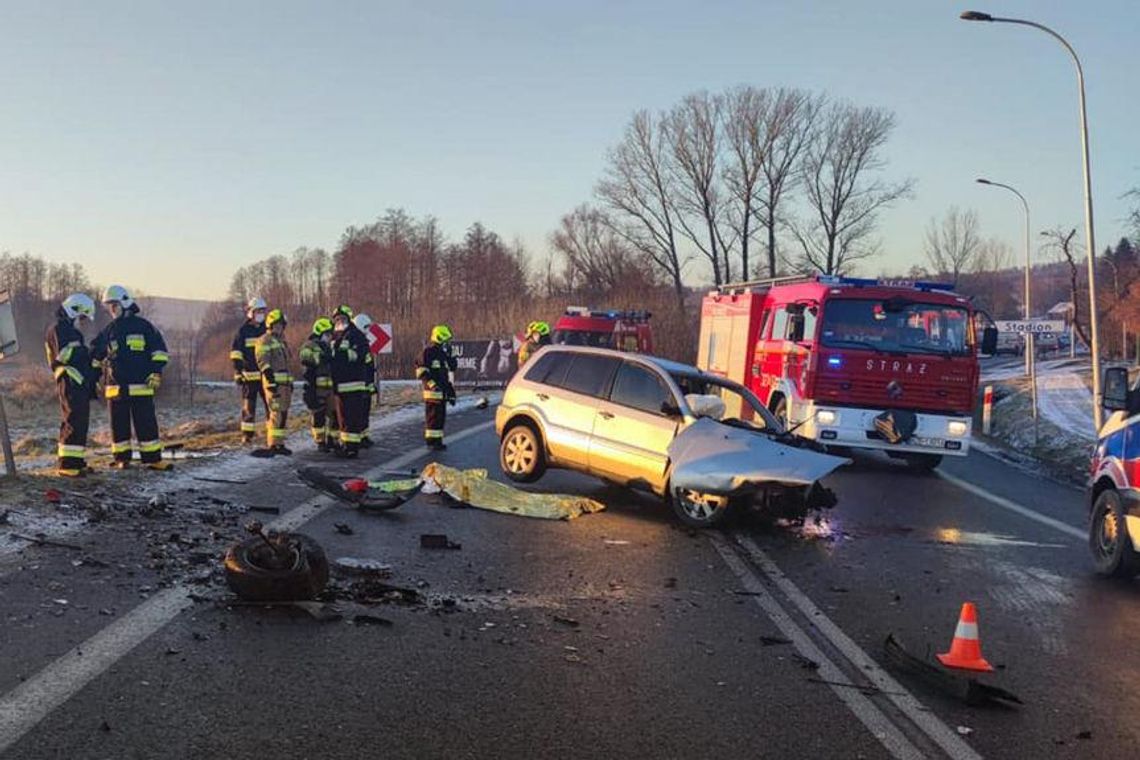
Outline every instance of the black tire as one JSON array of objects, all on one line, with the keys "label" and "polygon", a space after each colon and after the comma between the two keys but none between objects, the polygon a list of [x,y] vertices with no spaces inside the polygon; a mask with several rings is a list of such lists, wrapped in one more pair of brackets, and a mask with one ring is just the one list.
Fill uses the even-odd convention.
[{"label": "black tire", "polygon": [[502,436],[499,453],[501,470],[512,481],[523,483],[534,482],[541,478],[547,468],[544,444],[540,435],[531,424],[524,422],[516,422],[507,427]]},{"label": "black tire", "polygon": [[1089,543],[1097,573],[1106,577],[1131,578],[1140,573],[1140,555],[1133,549],[1126,525],[1123,501],[1120,495],[1115,489],[1109,488],[1100,494],[1095,502],[1090,516],[1089,535]]},{"label": "black tire", "polygon": [[329,579],[329,565],[323,549],[311,539],[301,534],[286,534],[286,540],[295,546],[284,563],[273,562],[273,553],[261,537],[253,537],[231,547],[226,553],[224,565],[227,582],[232,591],[243,600],[265,602],[306,600],[315,598],[324,588]]},{"label": "black tire", "polygon": [[729,514],[733,505],[727,497],[705,494],[683,489],[670,489],[669,501],[676,517],[686,526],[699,529],[713,528],[721,524]]},{"label": "black tire", "polygon": [[926,454],[904,454],[902,457],[910,469],[920,473],[930,473],[940,465],[943,459],[942,455]]}]

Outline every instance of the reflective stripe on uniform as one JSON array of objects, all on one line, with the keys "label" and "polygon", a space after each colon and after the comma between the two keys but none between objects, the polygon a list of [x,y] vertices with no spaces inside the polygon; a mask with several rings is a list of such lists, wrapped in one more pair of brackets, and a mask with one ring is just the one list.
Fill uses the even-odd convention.
[{"label": "reflective stripe on uniform", "polygon": [[59,444],[58,449],[58,457],[62,458],[66,457],[81,458],[85,458],[86,446],[82,445],[63,444]]},{"label": "reflective stripe on uniform", "polygon": [[65,364],[69,362],[74,352],[74,348],[80,345],[76,342],[71,342],[61,348],[56,357],[57,361]]},{"label": "reflective stripe on uniform", "polygon": [[145,350],[146,340],[145,336],[140,334],[132,334],[125,337],[125,342],[128,348],[133,351],[141,351]]},{"label": "reflective stripe on uniform", "polygon": [[336,391],[339,393],[354,392],[359,392],[366,391],[366,384],[362,381],[354,381],[352,382],[340,383],[336,385]]},{"label": "reflective stripe on uniform", "polygon": [[253,433],[256,431],[256,427],[255,423],[251,422],[246,422],[244,421],[240,423],[240,428],[241,432],[246,433]]},{"label": "reflective stripe on uniform", "polygon": [[141,453],[161,452],[163,448],[161,441],[157,440],[153,440],[151,441],[140,441],[138,444],[138,448]]},{"label": "reflective stripe on uniform", "polygon": [[291,383],[293,380],[292,375],[288,372],[275,372],[273,376],[275,383]]},{"label": "reflective stripe on uniform", "polygon": [[84,382],[83,374],[76,368],[72,366],[64,366],[62,367],[57,367],[54,372],[55,378],[60,379],[65,375],[69,376],[76,384],[82,385]]},{"label": "reflective stripe on uniform", "polygon": [[128,384],[128,395],[132,397],[147,397],[155,395],[155,390],[149,386],[144,384]]},{"label": "reflective stripe on uniform", "polygon": [[152,361],[159,363],[165,363],[169,361],[169,355],[166,351],[157,350],[152,352],[151,357]]},{"label": "reflective stripe on uniform", "polygon": [[444,399],[444,395],[442,391],[434,390],[424,390],[422,396],[424,401],[441,401]]},{"label": "reflective stripe on uniform", "polygon": [[261,374],[256,371],[242,371],[242,377],[245,382],[257,382],[261,380]]},{"label": "reflective stripe on uniform", "polygon": [[360,443],[363,435],[360,434],[343,431],[340,434],[340,438],[343,443]]},{"label": "reflective stripe on uniform", "polygon": [[442,439],[444,436],[444,430],[425,429],[424,433],[425,439]]},{"label": "reflective stripe on uniform", "polygon": [[286,429],[282,428],[272,428],[267,431],[271,441],[276,440],[283,440],[287,435]]},{"label": "reflective stripe on uniform", "polygon": [[433,360],[430,365],[432,369],[440,369],[441,367],[441,363],[437,360]]},{"label": "reflective stripe on uniform", "polygon": [[334,384],[331,377],[317,377],[315,381],[315,387],[320,388],[332,388]]},{"label": "reflective stripe on uniform", "polygon": [[417,367],[415,370],[415,377],[418,379],[422,378],[427,373],[427,369],[423,367]]},{"label": "reflective stripe on uniform", "polygon": [[256,346],[258,338],[254,337],[247,337],[244,344],[246,348],[252,348]]},{"label": "reflective stripe on uniform", "polygon": [[113,442],[111,448],[112,453],[115,454],[131,451],[131,444],[129,440],[125,441],[119,442]]},{"label": "reflective stripe on uniform", "polygon": [[312,427],[311,432],[314,441],[319,443],[325,441],[327,434],[326,428],[320,428]]},{"label": "reflective stripe on uniform", "polygon": [[243,352],[238,350],[232,350],[230,353],[229,358],[236,361],[245,359],[244,358]]}]

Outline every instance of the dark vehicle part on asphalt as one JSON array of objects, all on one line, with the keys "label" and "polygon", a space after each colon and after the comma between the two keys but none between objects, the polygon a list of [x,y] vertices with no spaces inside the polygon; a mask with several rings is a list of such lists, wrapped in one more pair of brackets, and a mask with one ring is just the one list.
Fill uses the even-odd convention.
[{"label": "dark vehicle part on asphalt", "polygon": [[462,544],[449,540],[445,534],[421,534],[420,539],[420,547],[424,549],[443,550],[462,550]]},{"label": "dark vehicle part on asphalt", "polygon": [[231,547],[225,555],[224,565],[227,582],[232,591],[243,600],[260,602],[311,600],[324,589],[329,577],[329,565],[323,549],[309,537],[296,533],[264,533],[261,524],[255,521],[246,528],[254,536]]},{"label": "dark vehicle part on asphalt", "polygon": [[[297,472],[303,482],[321,492],[366,511],[375,510],[381,511],[395,509],[418,494],[423,485],[422,481],[404,480],[380,482],[371,482],[358,478],[348,481],[338,480],[313,467],[301,467]],[[346,483],[352,486],[346,488]]]},{"label": "dark vehicle part on asphalt", "polygon": [[972,706],[998,705],[1008,707],[1014,704],[1024,704],[1021,699],[1014,694],[1000,687],[982,683],[973,677],[966,677],[949,672],[909,653],[900,641],[893,634],[889,634],[884,642],[884,653],[886,664],[901,674],[910,676],[942,694],[948,696]]}]

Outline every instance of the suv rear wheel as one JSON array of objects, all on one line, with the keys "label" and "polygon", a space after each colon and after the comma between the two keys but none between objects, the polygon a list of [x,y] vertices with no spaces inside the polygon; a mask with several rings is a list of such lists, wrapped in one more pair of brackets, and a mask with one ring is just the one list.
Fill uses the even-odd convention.
[{"label": "suv rear wheel", "polygon": [[513,481],[525,483],[533,482],[542,477],[546,468],[545,454],[541,437],[531,425],[524,422],[512,423],[503,434],[500,447],[500,465],[503,472]]},{"label": "suv rear wheel", "polygon": [[1140,570],[1140,556],[1133,548],[1126,524],[1123,503],[1120,495],[1115,489],[1109,488],[1100,494],[1094,504],[1090,521],[1089,540],[1096,570],[1100,575],[1122,578],[1133,578]]}]

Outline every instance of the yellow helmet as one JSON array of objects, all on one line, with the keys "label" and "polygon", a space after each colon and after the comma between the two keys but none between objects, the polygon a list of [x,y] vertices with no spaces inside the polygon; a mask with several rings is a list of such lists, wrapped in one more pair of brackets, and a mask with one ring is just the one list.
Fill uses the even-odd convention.
[{"label": "yellow helmet", "polygon": [[266,317],[265,324],[267,329],[272,327],[276,322],[281,322],[283,326],[287,325],[287,321],[283,312],[279,309],[273,309]]},{"label": "yellow helmet", "polygon": [[430,336],[430,341],[436,344],[440,344],[448,342],[452,340],[453,334],[450,328],[444,324],[433,326]]},{"label": "yellow helmet", "polygon": [[331,320],[326,317],[320,317],[313,323],[312,332],[315,335],[320,336],[333,329],[333,324]]},{"label": "yellow helmet", "polygon": [[551,330],[549,324],[543,321],[532,321],[527,327],[526,334],[528,335],[535,334],[539,336],[546,336],[550,334]]}]

